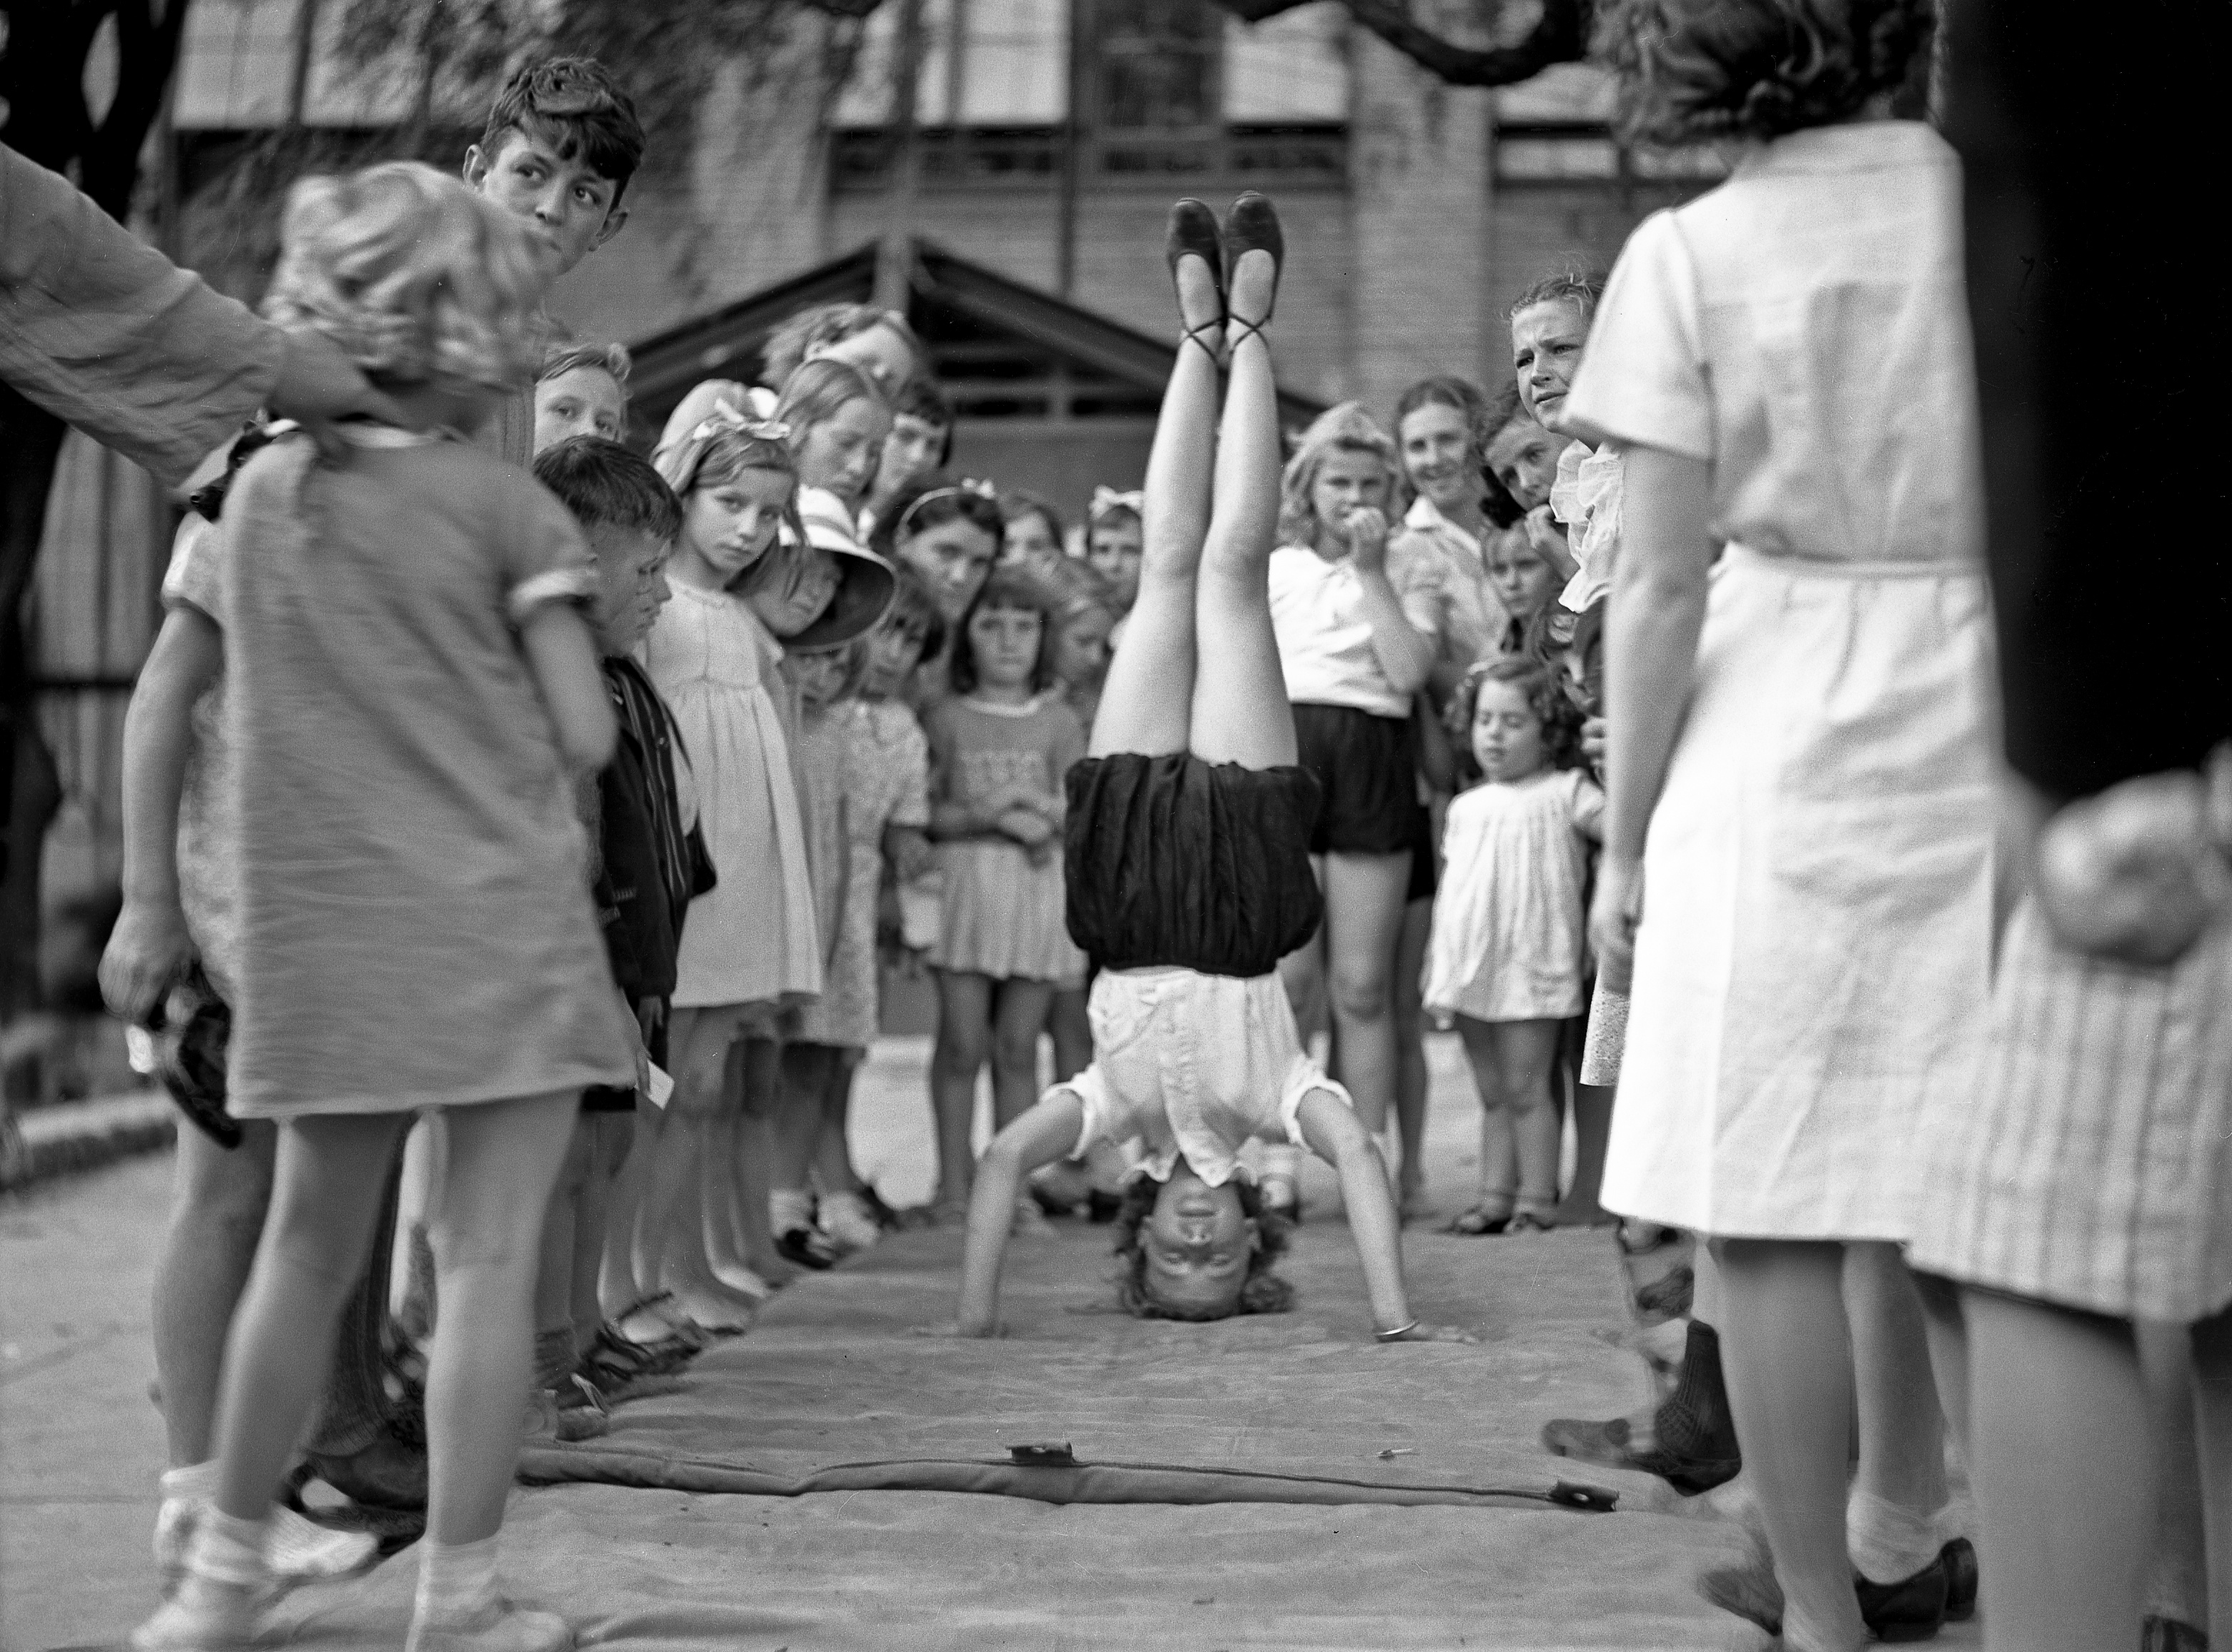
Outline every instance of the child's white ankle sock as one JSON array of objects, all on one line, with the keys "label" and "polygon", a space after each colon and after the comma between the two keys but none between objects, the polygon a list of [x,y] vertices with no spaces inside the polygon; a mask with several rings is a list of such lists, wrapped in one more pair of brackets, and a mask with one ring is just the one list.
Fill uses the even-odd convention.
[{"label": "child's white ankle sock", "polygon": [[814,1203],[810,1191],[801,1189],[777,1189],[769,1193],[770,1228],[777,1235],[795,1230],[812,1228]]},{"label": "child's white ankle sock", "polygon": [[217,1494],[220,1471],[219,1459],[211,1458],[204,1461],[165,1470],[159,1479],[159,1495],[165,1500],[184,1499],[212,1503]]},{"label": "child's white ankle sock", "polygon": [[1937,1532],[1943,1509],[1921,1514],[1855,1487],[1847,1495],[1847,1552],[1858,1571],[1872,1582],[1887,1584],[1904,1581],[1935,1561],[1943,1544]]},{"label": "child's white ankle sock", "polygon": [[187,1550],[185,1567],[192,1577],[237,1587],[251,1588],[262,1584],[266,1577],[265,1522],[230,1517],[212,1503],[196,1522]]},{"label": "child's white ankle sock", "polygon": [[430,1540],[424,1544],[416,1602],[417,1618],[431,1623],[452,1622],[475,1616],[496,1601],[497,1536],[463,1545],[442,1545]]}]

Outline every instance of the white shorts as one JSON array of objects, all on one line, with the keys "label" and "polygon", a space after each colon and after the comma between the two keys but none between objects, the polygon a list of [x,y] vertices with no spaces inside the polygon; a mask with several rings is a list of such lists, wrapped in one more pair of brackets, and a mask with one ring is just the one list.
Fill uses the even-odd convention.
[{"label": "white shorts", "polygon": [[1158,1181],[1168,1179],[1181,1153],[1205,1182],[1219,1186],[1235,1173],[1240,1145],[1252,1137],[1304,1145],[1297,1116],[1304,1097],[1320,1090],[1351,1105],[1350,1098],[1303,1049],[1285,992],[1276,975],[1247,978],[1205,975],[1179,968],[1103,972],[1095,981],[1088,1006],[1095,1059],[1085,1072],[1054,1090],[1075,1093],[1085,1110],[1077,1152],[1104,1138],[1125,1146],[1138,1168]]}]

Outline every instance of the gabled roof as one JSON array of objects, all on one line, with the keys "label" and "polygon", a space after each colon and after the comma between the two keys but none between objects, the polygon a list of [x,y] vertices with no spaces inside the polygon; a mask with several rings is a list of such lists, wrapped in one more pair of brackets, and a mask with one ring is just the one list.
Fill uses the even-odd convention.
[{"label": "gabled roof", "polygon": [[[925,240],[916,241],[909,319],[933,350],[958,327],[1013,342],[1151,410],[1158,403],[1175,357],[1174,345],[970,262]],[[873,291],[877,248],[871,243],[813,269],[633,343],[632,398],[639,413],[656,427],[692,385],[709,376],[753,379],[764,340],[775,326],[801,309],[826,302],[866,302]],[[1281,391],[1281,424],[1289,427],[1305,424],[1322,410],[1322,403]]]}]

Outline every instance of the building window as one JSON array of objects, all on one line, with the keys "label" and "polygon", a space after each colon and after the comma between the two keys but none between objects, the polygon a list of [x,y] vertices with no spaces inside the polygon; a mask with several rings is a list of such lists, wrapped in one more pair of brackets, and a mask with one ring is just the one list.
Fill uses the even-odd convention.
[{"label": "building window", "polygon": [[[1089,44],[1080,77],[1080,165],[1084,177],[1108,181],[1221,178],[1242,183],[1339,185],[1345,177],[1348,86],[1346,18],[1337,0],[1320,0],[1248,26],[1199,0],[923,0],[924,51],[916,86],[920,174],[925,187],[1045,186],[1061,175],[1068,111],[1070,31],[1081,29]],[[886,188],[894,166],[888,124],[894,99],[896,8],[884,4],[873,16],[834,120],[833,186],[843,193]]]}]

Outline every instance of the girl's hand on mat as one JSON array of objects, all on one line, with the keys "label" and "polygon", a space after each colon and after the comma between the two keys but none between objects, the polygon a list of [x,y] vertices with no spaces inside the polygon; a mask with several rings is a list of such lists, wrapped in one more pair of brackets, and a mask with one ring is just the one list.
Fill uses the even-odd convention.
[{"label": "girl's hand on mat", "polygon": [[1005,1325],[994,1323],[977,1327],[964,1325],[957,1320],[934,1325],[912,1327],[913,1335],[930,1338],[998,1338],[1007,1335]]},{"label": "girl's hand on mat", "polygon": [[1391,1342],[1413,1343],[1431,1342],[1476,1344],[1482,1340],[1476,1333],[1460,1327],[1419,1321],[1408,1327],[1400,1337],[1386,1339]]}]

